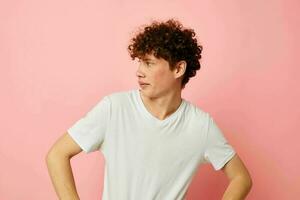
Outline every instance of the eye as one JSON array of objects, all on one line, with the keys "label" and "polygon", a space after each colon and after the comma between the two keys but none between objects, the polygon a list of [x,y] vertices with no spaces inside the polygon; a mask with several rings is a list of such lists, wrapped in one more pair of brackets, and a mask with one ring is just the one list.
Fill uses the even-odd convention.
[{"label": "eye", "polygon": [[147,66],[148,67],[149,67],[155,63],[150,62],[146,60],[140,59],[138,59],[138,63],[141,64],[143,64]]}]

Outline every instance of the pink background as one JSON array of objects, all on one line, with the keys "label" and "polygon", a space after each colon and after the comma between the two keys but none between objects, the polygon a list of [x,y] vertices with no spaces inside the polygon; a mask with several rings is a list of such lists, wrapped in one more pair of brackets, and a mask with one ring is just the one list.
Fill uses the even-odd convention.
[{"label": "pink background", "polygon": [[[0,200],[18,200],[57,199],[56,195],[46,168],[45,156],[51,144],[95,104],[101,96],[114,92],[138,88],[137,80],[135,76],[136,64],[130,60],[126,49],[129,40],[137,27],[148,22],[152,19],[166,19],[173,17],[179,20],[187,27],[192,27],[196,32],[200,43],[204,46],[202,66],[196,77],[192,78],[183,92],[183,97],[196,104],[213,116],[229,141],[235,148],[247,166],[253,178],[254,185],[247,199],[298,199],[300,194],[300,162],[299,127],[300,111],[299,66],[300,36],[299,1],[275,0],[229,1],[162,1],[158,0],[145,2],[116,0],[112,1],[41,1],[37,0],[17,1],[2,1],[0,3],[0,34],[1,114],[0,167]],[[100,151],[89,154],[82,153],[75,157],[71,161],[79,195],[84,200],[100,199],[102,191],[104,159]],[[203,165],[191,183],[187,196],[187,200],[202,199],[220,199],[228,183],[226,177],[221,171],[215,172],[211,165]]]}]

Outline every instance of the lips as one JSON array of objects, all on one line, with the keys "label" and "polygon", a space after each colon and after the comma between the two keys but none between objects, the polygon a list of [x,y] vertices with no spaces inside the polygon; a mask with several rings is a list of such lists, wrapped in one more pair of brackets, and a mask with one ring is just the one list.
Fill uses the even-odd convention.
[{"label": "lips", "polygon": [[137,82],[141,85],[148,85],[150,84],[143,82],[139,81]]}]

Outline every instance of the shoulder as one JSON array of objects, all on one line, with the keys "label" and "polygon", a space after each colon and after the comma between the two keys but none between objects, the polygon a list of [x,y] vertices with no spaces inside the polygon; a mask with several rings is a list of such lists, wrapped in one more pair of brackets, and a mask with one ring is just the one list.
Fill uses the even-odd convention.
[{"label": "shoulder", "polygon": [[107,98],[110,102],[110,103],[115,106],[119,105],[122,106],[126,106],[126,104],[130,103],[134,97],[136,91],[132,89],[133,90],[117,91],[113,92],[105,96],[104,98]]},{"label": "shoulder", "polygon": [[189,113],[188,114],[198,118],[208,118],[210,116],[209,113],[200,106],[187,100],[185,100],[187,109],[185,110]]},{"label": "shoulder", "polygon": [[128,97],[132,96],[135,91],[133,90],[126,90],[124,91],[116,91],[109,94],[104,97],[106,97],[110,99],[111,101],[115,101],[130,98]]},{"label": "shoulder", "polygon": [[194,103],[192,103],[189,101],[185,100],[186,104],[185,115],[189,116],[187,117],[190,122],[194,124],[197,124],[201,126],[206,125],[209,123],[210,116],[209,112],[208,112],[200,106]]}]

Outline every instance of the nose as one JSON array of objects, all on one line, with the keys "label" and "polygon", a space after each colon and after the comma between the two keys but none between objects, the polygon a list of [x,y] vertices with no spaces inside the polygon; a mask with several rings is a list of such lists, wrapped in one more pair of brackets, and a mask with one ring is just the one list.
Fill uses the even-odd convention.
[{"label": "nose", "polygon": [[137,70],[136,75],[138,78],[146,77],[144,75]]},{"label": "nose", "polygon": [[136,75],[138,78],[145,77],[145,74],[142,70],[142,66],[141,62],[138,66],[138,68],[136,72]]}]

